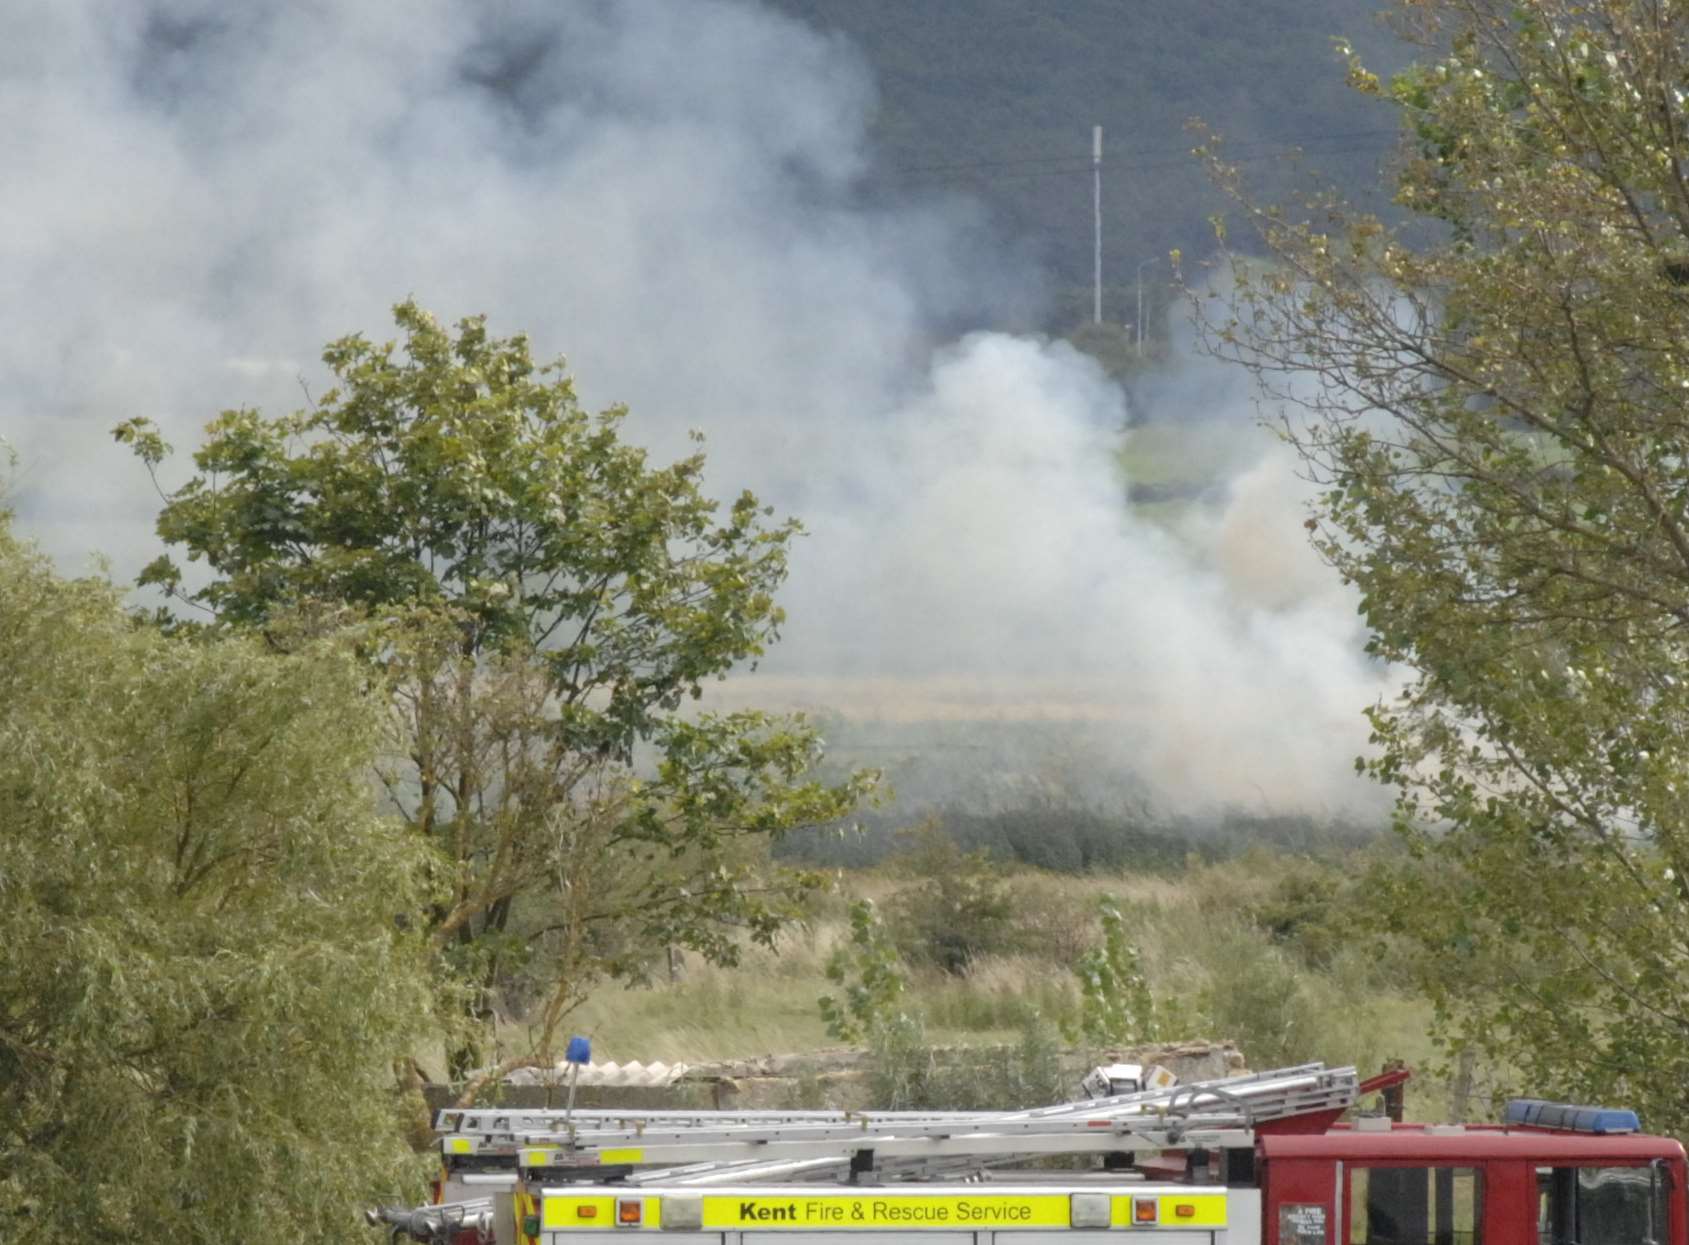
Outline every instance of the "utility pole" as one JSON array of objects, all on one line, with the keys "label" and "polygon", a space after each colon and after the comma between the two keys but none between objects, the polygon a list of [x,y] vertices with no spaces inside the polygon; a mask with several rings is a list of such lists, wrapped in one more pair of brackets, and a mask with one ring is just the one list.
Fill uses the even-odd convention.
[{"label": "utility pole", "polygon": [[1102,127],[1096,124],[1093,129],[1094,253],[1094,297],[1093,322],[1100,325],[1102,321],[1102,222],[1101,205]]}]

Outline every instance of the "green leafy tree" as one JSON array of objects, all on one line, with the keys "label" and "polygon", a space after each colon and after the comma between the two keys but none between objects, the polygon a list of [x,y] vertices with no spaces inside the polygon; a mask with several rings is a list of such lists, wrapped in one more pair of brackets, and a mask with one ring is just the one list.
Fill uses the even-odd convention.
[{"label": "green leafy tree", "polygon": [[1125,918],[1115,897],[1104,895],[1098,902],[1098,913],[1102,929],[1102,944],[1084,953],[1073,968],[1080,990],[1079,1012],[1068,1036],[1072,1040],[1099,1046],[1115,1046],[1155,1040],[1160,1035],[1154,1002],[1136,945],[1127,936]]},{"label": "green leafy tree", "polygon": [[[708,680],[760,655],[783,619],[774,598],[798,524],[778,521],[747,492],[723,509],[701,491],[702,454],[659,468],[618,435],[624,411],[584,412],[560,363],[534,364],[525,337],[492,338],[478,317],[447,330],[410,301],[394,310],[404,342],[375,344],[356,334],[330,344],[323,357],[339,383],[306,410],[274,419],[247,409],[222,413],[193,457],[199,473],[166,497],[158,532],[210,572],[196,588],[166,556],[141,576],[227,629],[260,631],[274,641],[327,622],[360,625],[366,653],[392,689],[392,731],[379,774],[394,808],[438,854],[448,895],[425,919],[437,947],[478,989],[477,1014],[492,1016],[498,986],[526,981],[541,999],[531,1045],[501,1060],[501,1068],[550,1058],[561,1020],[605,974],[638,978],[663,945],[688,947],[717,962],[732,962],[744,936],[768,943],[820,879],[769,865],[765,845],[789,828],[842,817],[872,785],[868,774],[829,787],[808,778],[822,742],[804,722],[752,712],[682,713]],[[153,470],[168,449],[145,421],[130,421],[116,432]],[[483,1055],[469,1045],[453,1058],[459,1074]]]},{"label": "green leafy tree", "polygon": [[842,998],[824,994],[818,1000],[819,1011],[828,1035],[843,1042],[857,1043],[888,1027],[908,1023],[901,1004],[907,987],[907,978],[893,941],[887,933],[871,900],[853,902],[850,911],[851,932],[847,943],[834,949],[825,969],[826,979],[843,988]]},{"label": "green leafy tree", "polygon": [[382,709],[347,652],[319,644],[283,657],[246,638],[185,645],[133,625],[106,584],[62,581],[9,535],[0,515],[0,910],[0,1235],[3,1240],[364,1240],[359,1201],[419,1194],[422,1174],[404,1138],[392,1066],[430,1032],[436,992],[424,939],[394,918],[425,903],[424,851],[376,808],[368,780]]},{"label": "green leafy tree", "polygon": [[1689,12],[1651,0],[1416,0],[1398,13],[1426,59],[1387,84],[1351,60],[1351,83],[1398,106],[1406,129],[1395,194],[1407,220],[1398,227],[1325,201],[1309,212],[1254,211],[1274,260],[1236,263],[1237,315],[1211,324],[1217,348],[1256,367],[1270,393],[1287,401],[1285,429],[1323,488],[1309,525],[1323,554],[1358,591],[1374,654],[1407,672],[1406,690],[1370,711],[1376,750],[1363,768],[1400,791],[1399,822],[1422,863],[1379,894],[1397,926],[1420,943],[1424,976],[1453,1039],[1495,1055],[1535,1091],[1636,1102],[1654,1128],[1689,1133],[1689,972],[1689,457],[1683,452],[1689,419],[1689,181],[1684,158],[1689,112]]}]

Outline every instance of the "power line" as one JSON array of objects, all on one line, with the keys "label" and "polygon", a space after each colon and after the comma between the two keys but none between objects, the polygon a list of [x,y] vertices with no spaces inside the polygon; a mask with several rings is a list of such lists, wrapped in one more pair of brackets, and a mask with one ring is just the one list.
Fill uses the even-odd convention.
[{"label": "power line", "polygon": [[1057,156],[1031,157],[1013,159],[930,165],[908,166],[895,166],[887,170],[894,173],[917,173],[936,172],[1055,163],[1067,163],[1077,159],[1089,160],[1089,157],[1059,155]]},{"label": "power line", "polygon": [[[1091,171],[1091,160],[1086,156],[1075,154],[927,165],[895,166],[886,170],[884,176],[891,180],[919,179],[997,169],[996,177],[1039,177]],[[1221,146],[1219,155],[1235,162],[1283,157],[1304,149],[1309,144],[1347,144],[1397,136],[1400,131],[1393,129],[1368,130],[1312,135],[1289,139],[1255,139]],[[1132,148],[1121,152],[1114,159],[1128,162],[1155,156],[1190,156],[1189,147]],[[1135,164],[1124,170],[1117,163],[1113,167],[1116,172],[1171,167],[1167,164]],[[1251,154],[1248,149],[1270,145],[1272,150]],[[1226,152],[1244,150],[1245,154],[1227,156]]]},{"label": "power line", "polygon": [[[1093,171],[1090,161],[1068,156],[1064,165],[1041,168],[1005,168],[990,175],[994,183],[1087,175]],[[1308,152],[1296,147],[1235,155],[1219,154],[1223,163],[1238,164],[1270,160],[1281,160],[1295,154],[1330,156],[1361,153],[1372,149],[1372,145],[1356,143],[1352,141],[1346,144],[1322,148]],[[1103,169],[1103,176],[1109,178],[1128,176],[1146,172],[1176,169],[1196,169],[1196,160],[1187,154],[1184,159],[1112,164]],[[936,185],[963,185],[975,183],[980,179],[969,175],[981,166],[955,166],[954,171],[923,176],[886,179],[899,182]]]},{"label": "power line", "polygon": [[[1245,163],[1271,159],[1276,160],[1301,152],[1300,147],[1236,156],[1228,156],[1223,152],[1217,153],[1222,163]],[[1373,150],[1372,144],[1355,143],[1320,150],[1307,154],[1330,155],[1353,154]],[[1130,171],[1149,171],[1161,169],[1194,167],[1194,160],[1188,159],[1135,165]]]}]

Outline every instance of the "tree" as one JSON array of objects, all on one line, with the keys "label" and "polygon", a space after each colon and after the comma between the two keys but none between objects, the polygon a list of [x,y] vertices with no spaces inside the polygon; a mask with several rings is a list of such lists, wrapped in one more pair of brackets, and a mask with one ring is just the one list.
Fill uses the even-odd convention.
[{"label": "tree", "polygon": [[843,990],[842,999],[827,994],[817,998],[818,1009],[829,1038],[853,1044],[879,1036],[889,1028],[911,1025],[913,1019],[900,1008],[909,982],[893,941],[885,930],[871,899],[853,901],[849,911],[851,930],[849,941],[834,948],[824,971],[827,979]]},{"label": "tree", "polygon": [[1127,936],[1125,918],[1114,895],[1103,895],[1097,903],[1103,937],[1102,944],[1085,952],[1074,966],[1080,996],[1078,1013],[1067,1037],[1095,1046],[1116,1046],[1151,1041],[1160,1036],[1152,993],[1144,973],[1140,950]]},{"label": "tree", "polygon": [[1326,559],[1358,590],[1373,653],[1410,673],[1400,698],[1371,709],[1376,752],[1363,768],[1400,791],[1399,820],[1424,866],[1394,882],[1394,921],[1423,947],[1426,975],[1452,1040],[1491,1052],[1536,1092],[1635,1101],[1654,1128],[1689,1133],[1689,973],[1689,670],[1689,460],[1682,449],[1689,418],[1689,182],[1684,165],[1689,14],[1658,0],[1411,0],[1398,13],[1426,59],[1386,85],[1351,58],[1350,82],[1398,105],[1406,128],[1395,191],[1405,219],[1390,225],[1325,199],[1306,214],[1253,210],[1273,259],[1235,263],[1236,314],[1211,326],[1215,348],[1251,364],[1287,410],[1284,428],[1323,489],[1309,525]]},{"label": "tree", "polygon": [[9,535],[0,516],[0,908],[0,1229],[4,1240],[363,1240],[358,1203],[419,1192],[422,1173],[403,1136],[391,1069],[430,1029],[436,991],[423,938],[395,925],[395,916],[424,902],[424,858],[415,841],[376,813],[367,777],[382,712],[348,653],[319,644],[284,657],[242,638],[178,644],[132,624],[107,584],[61,581]]},{"label": "tree", "polygon": [[[686,946],[715,961],[732,962],[744,935],[768,943],[819,878],[769,866],[765,845],[789,828],[844,816],[872,783],[864,774],[830,787],[808,778],[822,742],[803,721],[754,713],[682,713],[708,680],[760,655],[783,619],[772,594],[785,575],[787,546],[800,531],[742,492],[724,512],[701,491],[701,453],[659,469],[617,435],[625,411],[583,412],[560,362],[536,366],[525,337],[490,338],[482,318],[463,319],[452,334],[410,301],[395,309],[404,345],[346,337],[324,351],[338,384],[304,411],[274,419],[246,409],[222,413],[194,457],[200,473],[166,497],[158,532],[209,568],[211,578],[190,591],[174,561],[160,557],[141,577],[230,630],[258,630],[276,643],[328,620],[356,625],[393,698],[391,747],[378,771],[394,809],[439,854],[450,896],[425,915],[434,942],[477,988],[477,1014],[492,1017],[497,987],[527,984],[543,1001],[533,1044],[506,1064],[548,1059],[562,1018],[604,974],[638,978],[662,945]],[[117,429],[152,470],[168,450],[148,423],[133,420]],[[480,1055],[469,1046],[454,1061],[459,1074]]]},{"label": "tree", "polygon": [[984,850],[965,852],[933,817],[901,835],[903,846],[894,859],[894,866],[911,882],[895,892],[886,903],[886,924],[894,945],[906,963],[936,967],[952,975],[963,976],[976,958],[1012,949],[1015,918],[1013,902],[1000,870]]}]

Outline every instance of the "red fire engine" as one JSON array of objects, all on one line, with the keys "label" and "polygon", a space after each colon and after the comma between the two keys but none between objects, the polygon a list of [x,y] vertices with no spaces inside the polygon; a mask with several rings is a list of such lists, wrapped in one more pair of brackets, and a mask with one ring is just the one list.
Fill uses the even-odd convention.
[{"label": "red fire engine", "polygon": [[1643,1135],[1633,1112],[1521,1100],[1495,1125],[1402,1124],[1381,1116],[1349,1117],[1363,1097],[1399,1084],[1405,1071],[1359,1083],[1353,1070],[1306,1066],[1184,1086],[1155,1088],[1023,1112],[525,1112],[500,1109],[441,1113],[444,1204],[371,1215],[418,1239],[520,1245],[606,1245],[604,1234],[642,1233],[648,1245],[1689,1245],[1684,1150],[1676,1140]]}]

